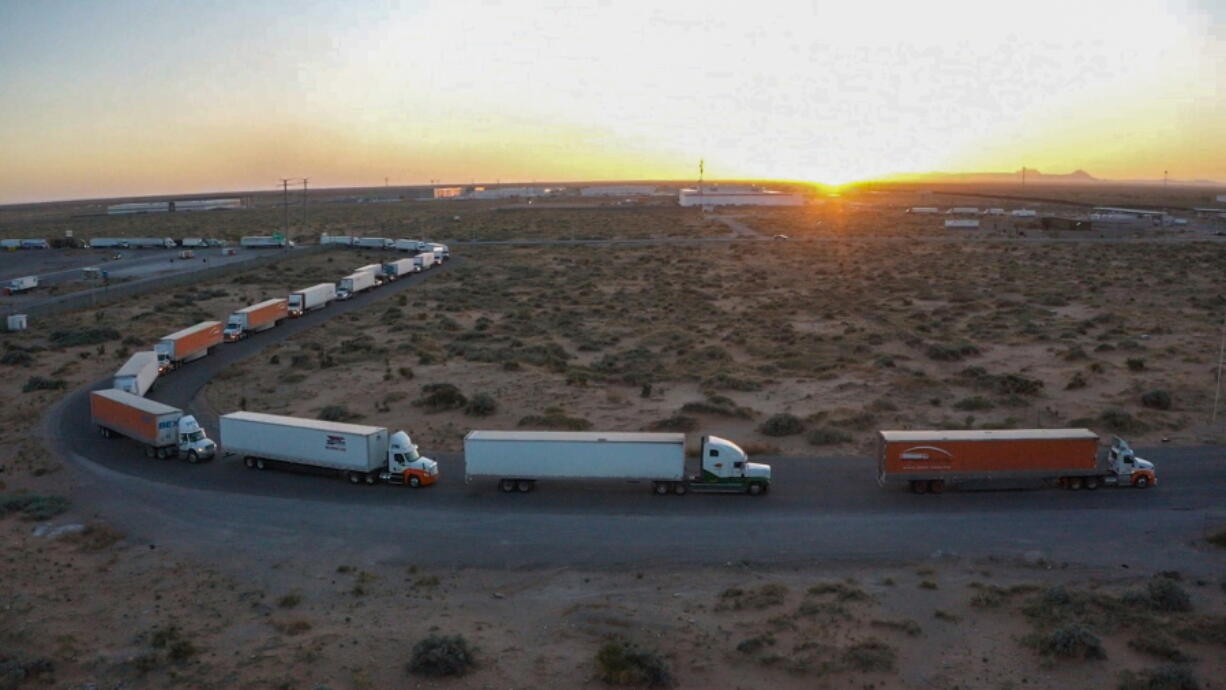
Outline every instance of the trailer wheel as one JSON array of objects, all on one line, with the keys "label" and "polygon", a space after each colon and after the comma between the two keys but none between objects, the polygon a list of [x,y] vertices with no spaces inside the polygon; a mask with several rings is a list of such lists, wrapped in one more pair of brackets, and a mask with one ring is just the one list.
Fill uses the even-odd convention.
[{"label": "trailer wheel", "polygon": [[350,471],[346,475],[347,480],[352,484],[357,484],[361,483],[361,478],[359,474],[355,472]]},{"label": "trailer wheel", "polygon": [[514,491],[516,487],[516,481],[509,479],[502,479],[499,483],[500,488],[503,492],[510,493]]},{"label": "trailer wheel", "polygon": [[928,487],[928,482],[925,480],[912,480],[910,484],[912,492],[916,494],[923,494],[927,493]]},{"label": "trailer wheel", "polygon": [[372,485],[376,483],[376,478],[374,474],[368,473],[364,476],[364,480],[367,485]]},{"label": "trailer wheel", "polygon": [[666,483],[656,482],[653,486],[653,492],[657,495],[668,495],[670,487]]},{"label": "trailer wheel", "polygon": [[257,458],[255,461],[255,468],[262,471],[266,469],[266,465],[265,461],[261,458]]},{"label": "trailer wheel", "polygon": [[151,446],[145,446],[145,453],[146,457],[150,458],[154,458],[156,454],[156,450]]},{"label": "trailer wheel", "polygon": [[107,439],[111,438],[112,434],[111,434],[110,430],[104,427],[98,427],[99,432],[102,437]]},{"label": "trailer wheel", "polygon": [[1149,484],[1149,479],[1145,476],[1139,476],[1134,480],[1133,484],[1136,488],[1143,489],[1148,488]]},{"label": "trailer wheel", "polygon": [[531,491],[534,487],[534,482],[530,480],[519,480],[516,485],[517,490],[521,493],[526,493]]},{"label": "trailer wheel", "polygon": [[678,496],[681,496],[686,494],[688,490],[688,485],[684,482],[678,482],[673,485],[673,493]]},{"label": "trailer wheel", "polygon": [[946,487],[945,481],[940,479],[930,480],[928,484],[928,492],[934,494],[939,494],[943,493]]},{"label": "trailer wheel", "polygon": [[1070,490],[1077,491],[1081,489],[1083,485],[1083,481],[1081,477],[1070,477],[1068,481],[1068,487]]},{"label": "trailer wheel", "polygon": [[168,459],[169,455],[166,448],[157,448],[156,451],[156,457],[161,460]]},{"label": "trailer wheel", "polygon": [[244,465],[249,469],[255,469],[255,459],[250,456],[244,456]]},{"label": "trailer wheel", "polygon": [[1084,481],[1084,487],[1088,490],[1096,490],[1099,486],[1099,477],[1086,477]]},{"label": "trailer wheel", "polygon": [[756,496],[760,495],[764,492],[763,485],[757,482],[753,482],[748,485],[747,491],[749,495]]},{"label": "trailer wheel", "polygon": [[408,481],[408,485],[412,488],[420,488],[421,484],[421,479],[416,475],[410,475]]}]

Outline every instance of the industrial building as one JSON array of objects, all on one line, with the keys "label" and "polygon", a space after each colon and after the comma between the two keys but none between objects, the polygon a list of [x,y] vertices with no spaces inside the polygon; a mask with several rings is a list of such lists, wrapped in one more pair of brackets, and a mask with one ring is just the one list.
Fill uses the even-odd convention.
[{"label": "industrial building", "polygon": [[464,191],[463,187],[437,187],[433,189],[433,199],[454,199],[459,198],[463,195]]},{"label": "industrial building", "polygon": [[598,197],[611,196],[618,197],[641,196],[648,196],[657,194],[659,188],[655,185],[598,185],[580,188],[580,197]]},{"label": "industrial building", "polygon": [[107,210],[107,215],[202,211],[236,209],[240,209],[244,206],[241,198],[219,198],[217,199],[196,199],[154,202],[131,202],[108,205]]},{"label": "industrial building", "polygon": [[1171,216],[1164,211],[1103,206],[1094,208],[1090,216],[1091,220],[1106,223],[1142,223],[1147,222],[1153,225],[1173,225]]},{"label": "industrial building", "polygon": [[730,190],[725,188],[711,187],[702,187],[695,189],[691,188],[681,189],[678,197],[679,205],[683,207],[692,207],[696,206],[706,208],[718,206],[800,206],[804,204],[804,198],[801,194],[755,189]]}]

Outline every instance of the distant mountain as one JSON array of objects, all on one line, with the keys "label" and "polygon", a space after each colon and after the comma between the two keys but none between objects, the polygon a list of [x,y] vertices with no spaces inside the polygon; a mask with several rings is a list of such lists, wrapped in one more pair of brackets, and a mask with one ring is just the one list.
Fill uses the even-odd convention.
[{"label": "distant mountain", "polygon": [[[1014,172],[982,172],[960,173],[935,172],[919,173],[900,173],[882,177],[883,181],[909,182],[992,183],[1018,183],[1022,181],[1022,168]],[[1164,184],[1163,179],[1108,179],[1095,177],[1086,171],[1079,169],[1067,174],[1046,174],[1034,169],[1025,168],[1025,179],[1026,183],[1045,184],[1101,184],[1105,183],[1120,184]],[[1203,179],[1187,180],[1168,179],[1167,183],[1178,185],[1194,185],[1221,186],[1221,182]]]}]

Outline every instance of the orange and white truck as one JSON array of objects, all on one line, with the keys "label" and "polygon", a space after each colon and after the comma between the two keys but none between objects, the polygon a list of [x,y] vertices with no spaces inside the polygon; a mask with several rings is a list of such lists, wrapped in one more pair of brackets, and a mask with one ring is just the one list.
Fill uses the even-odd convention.
[{"label": "orange and white truck", "polygon": [[289,315],[287,298],[273,298],[244,308],[231,313],[228,318],[227,323],[223,331],[223,339],[227,342],[235,342],[253,333],[257,333],[274,327],[282,320],[286,319]]},{"label": "orange and white truck", "polygon": [[222,324],[217,321],[205,321],[164,337],[155,344],[154,349],[158,356],[159,370],[163,374],[183,364],[206,356],[211,348],[222,342]]},{"label": "orange and white truck", "polygon": [[217,445],[208,438],[193,416],[171,406],[117,389],[91,391],[90,400],[91,420],[104,438],[122,435],[143,444],[147,456],[163,459],[183,455],[191,464],[213,457]]},{"label": "orange and white truck", "polygon": [[1102,485],[1144,488],[1154,486],[1157,482],[1153,463],[1138,457],[1123,439],[1115,437],[1109,447],[1100,449],[1100,436],[1088,429],[1018,429],[1014,430],[947,430],[879,431],[877,453],[879,485],[907,485],[915,493],[940,493],[951,485],[975,482],[1035,480],[1073,490],[1097,488]]},{"label": "orange and white truck", "polygon": [[410,486],[415,488],[435,483],[439,475],[437,461],[421,456],[405,431],[390,433],[387,428],[251,412],[240,411],[220,416],[220,436],[226,455],[240,455],[248,468],[261,470],[281,466],[289,467],[298,466],[337,475],[355,484],[373,484],[379,481]]}]

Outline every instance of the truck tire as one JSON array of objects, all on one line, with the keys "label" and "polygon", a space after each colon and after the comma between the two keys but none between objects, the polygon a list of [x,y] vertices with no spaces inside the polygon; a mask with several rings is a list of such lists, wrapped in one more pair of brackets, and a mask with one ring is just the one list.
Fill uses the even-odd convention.
[{"label": "truck tire", "polygon": [[673,485],[673,493],[678,496],[681,496],[686,494],[688,490],[687,484],[683,481],[682,482],[678,482]]},{"label": "truck tire", "polygon": [[250,456],[245,456],[243,461],[245,466],[249,469],[255,469],[255,459]]},{"label": "truck tire", "polygon": [[668,484],[660,482],[656,482],[653,486],[653,492],[657,495],[668,495],[670,488]]},{"label": "truck tire", "polygon": [[928,484],[927,480],[912,480],[910,484],[911,491],[916,494],[923,494],[927,492],[928,488]]},{"label": "truck tire", "polygon": [[412,488],[420,488],[421,484],[420,478],[416,475],[410,475],[408,479],[408,485]]},{"label": "truck tire", "polygon": [[145,453],[146,457],[150,458],[154,458],[156,455],[156,450],[151,446],[145,446]]},{"label": "truck tire", "polygon": [[161,460],[166,460],[169,456],[167,449],[163,447],[164,448],[156,448],[156,457]]},{"label": "truck tire", "polygon": [[944,493],[946,486],[945,480],[940,479],[929,480],[928,487],[929,493],[936,494]]},{"label": "truck tire", "polygon": [[1068,488],[1071,490],[1076,491],[1080,490],[1083,486],[1083,481],[1081,477],[1070,477],[1068,480]]},{"label": "truck tire", "polygon": [[375,474],[371,473],[364,474],[364,480],[365,484],[370,485],[374,485],[376,482],[376,478]]},{"label": "truck tire", "polygon": [[1141,489],[1149,488],[1149,481],[1148,477],[1144,476],[1140,476],[1135,479],[1133,483],[1134,487]]},{"label": "truck tire", "polygon": [[266,465],[265,461],[261,458],[256,458],[255,463],[255,468],[262,471],[266,469]]},{"label": "truck tire", "polygon": [[98,428],[100,435],[104,438],[108,439],[112,437],[112,433],[109,429],[100,426]]},{"label": "truck tire", "polygon": [[1099,486],[1099,477],[1086,477],[1084,481],[1084,487],[1088,490],[1092,491],[1097,489]]},{"label": "truck tire", "polygon": [[534,482],[530,480],[519,480],[516,484],[516,489],[521,493],[527,493],[533,490],[534,486]]},{"label": "truck tire", "polygon": [[509,479],[503,479],[499,481],[499,486],[502,491],[506,493],[510,493],[514,491],[516,487],[516,481]]},{"label": "truck tire", "polygon": [[352,484],[361,484],[362,479],[359,473],[350,471],[346,475],[346,479]]},{"label": "truck tire", "polygon": [[764,492],[764,488],[762,484],[758,482],[754,482],[749,484],[747,488],[747,492],[749,495],[756,496],[760,495]]},{"label": "truck tire", "polygon": [[196,464],[199,462],[199,458],[198,454],[194,451],[189,451],[185,457],[186,461],[190,464]]}]

